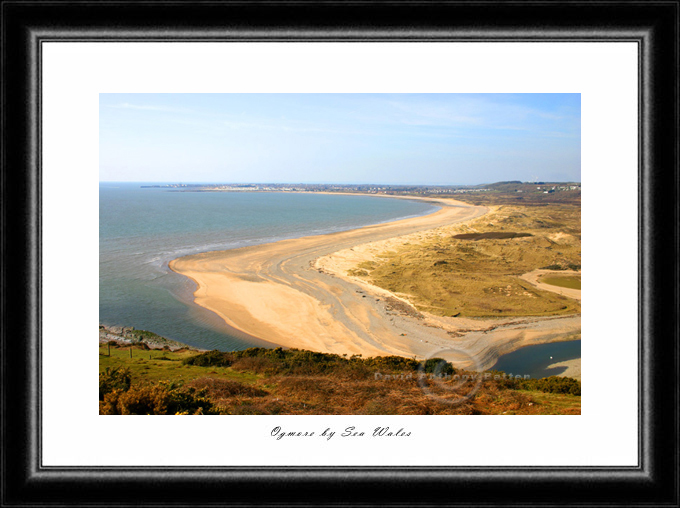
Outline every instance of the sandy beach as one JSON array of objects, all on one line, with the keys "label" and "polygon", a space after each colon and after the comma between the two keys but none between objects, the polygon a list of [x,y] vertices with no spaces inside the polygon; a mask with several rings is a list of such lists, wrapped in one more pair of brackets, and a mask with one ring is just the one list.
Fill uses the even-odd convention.
[{"label": "sandy beach", "polygon": [[563,317],[484,319],[447,318],[416,312],[407,301],[346,274],[347,267],[358,260],[367,259],[375,252],[389,245],[390,239],[410,235],[474,219],[486,213],[489,209],[450,200],[426,199],[442,208],[428,215],[336,233],[289,240],[232,250],[203,253],[179,258],[170,263],[171,269],[194,280],[198,287],[194,295],[196,303],[216,313],[229,325],[264,340],[284,346],[346,355],[359,354],[364,356],[393,355],[422,358],[436,356],[445,358],[460,367],[482,370],[492,367],[498,357],[523,346],[580,337],[580,315]]},{"label": "sandy beach", "polygon": [[557,375],[565,377],[571,377],[576,379],[581,380],[581,360],[579,357],[578,359],[568,360],[552,364],[547,367],[547,369],[553,369],[553,368],[562,370],[564,371]]}]

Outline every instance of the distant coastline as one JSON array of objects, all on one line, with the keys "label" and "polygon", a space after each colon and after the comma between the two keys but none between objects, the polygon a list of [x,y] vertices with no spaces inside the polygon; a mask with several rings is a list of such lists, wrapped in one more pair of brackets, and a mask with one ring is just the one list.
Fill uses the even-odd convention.
[{"label": "distant coastline", "polygon": [[576,196],[580,198],[581,182],[534,182],[508,181],[491,184],[471,185],[398,185],[376,184],[319,184],[267,183],[214,183],[210,184],[200,183],[175,183],[140,185],[140,188],[147,188],[164,189],[177,192],[286,192],[346,194],[399,197],[421,197],[426,196],[459,198],[466,195],[480,195],[493,194],[500,189],[506,192],[510,190],[517,193],[518,197],[524,198],[533,194],[548,195],[552,198],[558,195],[572,198]]}]

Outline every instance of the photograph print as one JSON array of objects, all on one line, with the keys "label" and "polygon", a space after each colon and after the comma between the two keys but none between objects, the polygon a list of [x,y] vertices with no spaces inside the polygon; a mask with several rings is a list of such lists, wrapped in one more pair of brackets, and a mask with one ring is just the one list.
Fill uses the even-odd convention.
[{"label": "photograph print", "polygon": [[103,94],[99,95],[99,411],[100,415],[581,415],[581,94],[238,94]]}]

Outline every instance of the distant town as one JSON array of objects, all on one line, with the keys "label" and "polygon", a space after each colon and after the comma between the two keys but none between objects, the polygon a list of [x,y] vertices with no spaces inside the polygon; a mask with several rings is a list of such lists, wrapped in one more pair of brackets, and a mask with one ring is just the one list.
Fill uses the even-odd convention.
[{"label": "distant town", "polygon": [[160,188],[178,192],[291,192],[360,193],[382,195],[416,195],[421,196],[475,194],[482,193],[492,193],[543,194],[568,193],[569,195],[580,194],[582,184],[575,182],[531,182],[509,181],[473,186],[398,185],[354,184],[312,184],[252,183],[188,184],[182,183],[151,185],[142,185],[141,188]]}]

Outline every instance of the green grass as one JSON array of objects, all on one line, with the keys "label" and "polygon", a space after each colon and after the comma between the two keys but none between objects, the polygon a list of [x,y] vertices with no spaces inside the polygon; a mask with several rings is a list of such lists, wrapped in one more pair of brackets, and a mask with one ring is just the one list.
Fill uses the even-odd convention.
[{"label": "green grass", "polygon": [[581,278],[579,277],[561,276],[547,275],[540,278],[540,282],[547,284],[566,288],[573,289],[581,290]]},{"label": "green grass", "polygon": [[110,347],[111,357],[108,356],[108,346],[100,343],[99,350],[99,367],[100,373],[107,368],[128,367],[134,383],[143,382],[173,381],[188,381],[202,377],[208,376],[220,379],[234,380],[245,383],[254,383],[262,376],[252,373],[235,371],[229,368],[217,367],[205,368],[182,364],[182,360],[196,355],[197,351],[187,350],[173,352],[158,350],[145,350],[132,347],[132,358],[130,358],[130,347],[117,348]]}]

